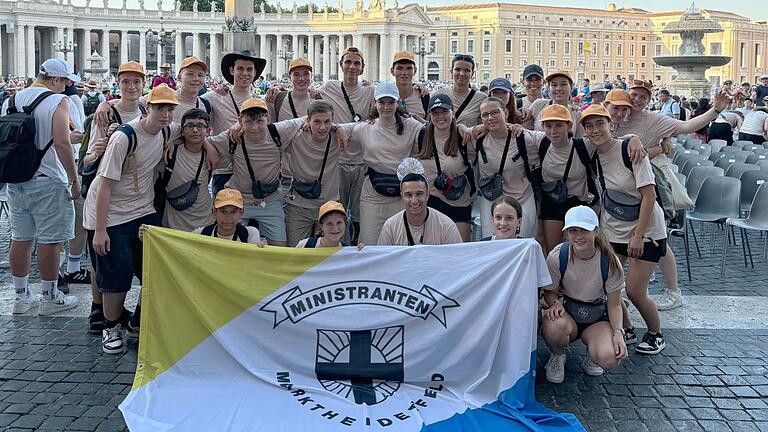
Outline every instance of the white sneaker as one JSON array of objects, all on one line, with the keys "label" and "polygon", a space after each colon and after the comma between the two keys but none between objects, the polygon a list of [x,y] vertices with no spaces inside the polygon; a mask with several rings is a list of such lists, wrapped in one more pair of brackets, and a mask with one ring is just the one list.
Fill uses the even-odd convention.
[{"label": "white sneaker", "polygon": [[586,374],[590,376],[599,376],[604,373],[604,369],[600,366],[593,362],[589,356],[587,356],[582,366]]},{"label": "white sneaker", "polygon": [[26,298],[23,294],[21,295],[17,295],[14,302],[13,310],[13,314],[23,314],[27,312],[34,307],[38,306],[42,297],[36,293],[28,292]]},{"label": "white sneaker", "polygon": [[557,384],[564,382],[565,372],[566,354],[562,354],[558,355],[553,353],[551,353],[548,361],[545,367],[546,377],[547,381]]},{"label": "white sneaker", "polygon": [[656,303],[658,311],[665,311],[677,308],[682,306],[683,302],[682,296],[680,291],[665,290],[663,294],[656,299]]},{"label": "white sneaker", "polygon": [[53,300],[48,300],[44,298],[41,299],[38,314],[43,316],[50,315],[74,308],[78,305],[78,298],[74,296],[68,296],[59,291],[58,290],[56,296]]},{"label": "white sneaker", "polygon": [[118,323],[114,328],[105,328],[102,332],[102,348],[104,353],[109,354],[122,354],[124,349],[122,330],[122,326]]}]

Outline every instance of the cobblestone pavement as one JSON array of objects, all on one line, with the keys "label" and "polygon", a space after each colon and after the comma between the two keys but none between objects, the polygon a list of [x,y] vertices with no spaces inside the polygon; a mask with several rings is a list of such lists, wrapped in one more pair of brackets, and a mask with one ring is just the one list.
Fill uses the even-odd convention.
[{"label": "cobblestone pavement", "polygon": [[[543,367],[549,355],[541,340],[538,351],[537,400],[556,411],[574,413],[590,431],[709,431],[768,431],[768,323],[764,320],[768,305],[768,262],[760,257],[764,239],[750,234],[752,248],[755,253],[755,268],[745,268],[740,243],[729,246],[726,276],[720,276],[721,231],[716,231],[715,252],[710,254],[709,235],[698,228],[702,259],[697,258],[691,241],[693,282],[687,282],[681,240],[674,244],[686,305],[674,311],[662,313],[667,347],[660,355],[645,357],[634,353],[615,370],[600,377],[589,377],[580,370],[586,349],[578,341],[570,347],[564,384],[552,385],[545,381]],[[136,364],[136,340],[129,340],[127,353],[120,356],[102,355],[98,337],[86,334],[86,307],[73,311],[70,317],[7,316],[11,288],[5,285],[0,292],[0,431],[97,431],[114,432],[127,430],[118,406],[130,389]],[[7,224],[4,219],[0,223],[0,261],[8,253]],[[74,285],[72,291],[88,304],[88,287]],[[659,293],[663,287],[661,273],[657,271],[657,280],[651,284],[651,293]],[[8,269],[1,269],[0,282],[10,284]]]}]

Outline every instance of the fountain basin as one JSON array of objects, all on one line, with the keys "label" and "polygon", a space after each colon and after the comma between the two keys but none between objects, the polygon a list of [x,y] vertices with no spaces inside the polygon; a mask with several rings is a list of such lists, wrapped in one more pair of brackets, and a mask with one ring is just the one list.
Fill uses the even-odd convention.
[{"label": "fountain basin", "polygon": [[661,56],[653,58],[656,63],[661,66],[667,66],[676,68],[689,66],[698,67],[703,67],[707,68],[712,67],[722,66],[730,62],[731,57],[725,56]]}]

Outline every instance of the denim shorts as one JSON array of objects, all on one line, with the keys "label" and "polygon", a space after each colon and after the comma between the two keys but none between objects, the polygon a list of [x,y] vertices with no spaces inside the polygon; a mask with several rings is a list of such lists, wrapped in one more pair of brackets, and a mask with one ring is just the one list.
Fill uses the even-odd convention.
[{"label": "denim shorts", "polygon": [[125,223],[107,228],[107,233],[110,239],[110,251],[104,256],[96,254],[93,246],[94,230],[87,230],[87,242],[93,266],[96,276],[97,285],[102,293],[124,293],[130,290],[135,275],[141,283],[142,277],[143,247],[138,235],[139,227],[143,224],[160,226],[162,221],[158,214],[151,214]]},{"label": "denim shorts", "polygon": [[270,240],[274,241],[283,242],[287,242],[287,237],[285,219],[286,219],[282,199],[274,199],[272,202],[266,203],[265,207],[251,203],[244,204],[244,211],[241,223],[245,226],[251,218],[258,221],[260,234]]},{"label": "denim shorts", "polygon": [[75,213],[73,203],[70,199],[67,185],[45,176],[37,176],[27,182],[14,184],[7,184],[7,189],[12,241],[28,241],[36,239],[42,244],[53,244],[66,242],[74,238]]}]

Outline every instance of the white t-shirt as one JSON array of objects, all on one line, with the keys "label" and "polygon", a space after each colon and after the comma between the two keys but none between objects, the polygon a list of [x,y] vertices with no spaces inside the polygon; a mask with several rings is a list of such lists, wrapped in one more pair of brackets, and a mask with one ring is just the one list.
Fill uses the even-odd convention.
[{"label": "white t-shirt", "polygon": [[742,126],[739,132],[755,135],[764,135],[764,128],[765,122],[768,117],[768,113],[759,110],[757,111],[751,111],[746,115]]}]

